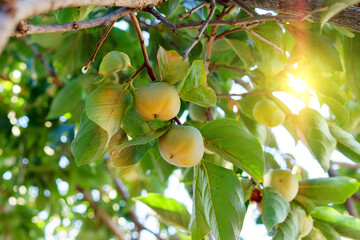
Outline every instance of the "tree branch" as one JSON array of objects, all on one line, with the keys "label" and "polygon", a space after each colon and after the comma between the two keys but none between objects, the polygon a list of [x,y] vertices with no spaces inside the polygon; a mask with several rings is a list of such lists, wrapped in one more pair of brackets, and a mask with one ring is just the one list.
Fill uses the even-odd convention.
[{"label": "tree branch", "polygon": [[242,0],[230,0],[234,3],[241,8],[247,13],[251,16],[255,16],[260,15],[252,9],[248,7],[245,3],[242,2]]},{"label": "tree branch", "polygon": [[133,24],[136,30],[139,40],[143,56],[145,65],[147,70],[147,72],[151,80],[154,81],[156,80],[156,77],[154,72],[149,61],[149,60],[145,44],[142,34],[140,26],[137,18],[134,13],[131,13],[129,14],[133,22]]},{"label": "tree branch", "polygon": [[[125,202],[128,202],[130,198],[130,194],[129,194],[125,185],[121,179],[116,177],[113,179],[115,186],[115,187],[118,193],[121,195]],[[149,229],[145,227],[142,223],[140,223],[134,211],[132,210],[130,210],[129,214],[131,219],[134,223],[139,229],[139,231],[144,230],[148,231],[149,232],[155,236],[158,240],[163,240],[163,239],[159,234],[155,233]]]},{"label": "tree branch", "polygon": [[140,0],[136,1],[132,0],[60,0],[24,0],[16,2],[12,12],[6,11],[6,7],[3,7],[0,11],[0,27],[1,31],[0,42],[0,54],[5,47],[7,43],[9,38],[15,30],[17,26],[20,21],[34,16],[46,13],[62,8],[72,7],[95,6],[112,6],[127,7],[132,8],[136,11],[144,9],[150,6],[154,6],[161,5],[165,0]]},{"label": "tree branch", "polygon": [[93,208],[95,212],[95,216],[100,219],[100,220],[103,224],[107,226],[108,229],[120,240],[124,240],[124,234],[120,229],[116,223],[114,222],[109,214],[100,208],[98,204],[94,201],[92,196],[91,193],[79,186],[77,186],[76,189],[84,195],[84,199],[89,202],[91,208]]},{"label": "tree branch", "polygon": [[242,28],[245,30],[251,35],[259,39],[259,40],[263,42],[272,48],[278,51],[283,54],[284,54],[284,50],[277,46],[273,43],[269,41],[251,29],[248,28],[244,26]]},{"label": "tree branch", "polygon": [[194,40],[186,50],[185,50],[183,59],[186,60],[188,60],[188,55],[193,48],[199,41],[202,35],[209,23],[211,19],[214,14],[216,6],[215,4],[215,0],[211,0],[210,7],[210,12],[207,19],[206,19],[205,23],[203,23],[201,28],[197,31],[199,31],[198,34]]},{"label": "tree branch", "polygon": [[176,29],[175,25],[171,22],[165,17],[160,13],[153,8],[148,8],[145,10],[154,16],[159,20],[170,28],[175,35],[176,33]]},{"label": "tree branch", "polygon": [[50,74],[53,79],[53,82],[55,86],[61,86],[62,84],[54,70],[44,58],[40,52],[36,49],[36,47],[31,44],[24,38],[20,38],[19,40],[25,44],[34,54],[45,68],[49,74]]},{"label": "tree branch", "polygon": [[189,11],[182,14],[178,17],[178,20],[181,21],[186,17],[191,15],[192,14],[196,11],[200,9],[206,5],[208,3],[206,2],[203,3],[195,7]]},{"label": "tree branch", "polygon": [[113,21],[118,19],[133,11],[132,9],[127,8],[123,7],[118,9],[113,12],[101,17],[85,21],[76,21],[64,24],[50,25],[37,25],[29,24],[25,22],[20,29],[19,26],[16,31],[11,35],[14,37],[20,37],[32,34],[49,33],[56,32],[60,33],[68,31],[72,31],[90,28],[98,26],[106,26],[113,22]]},{"label": "tree branch", "polygon": [[[305,1],[301,0],[291,0],[293,1],[285,0],[273,0],[269,1],[259,0],[242,0],[247,6],[251,7],[260,8],[266,10],[271,10],[279,12],[284,14],[297,15],[299,16],[304,15],[316,9],[322,9],[324,0],[309,0]],[[329,23],[343,27],[348,28],[353,31],[360,32],[360,23],[359,19],[360,13],[360,7],[352,6],[344,10],[339,13],[331,19],[330,19]],[[320,15],[319,13],[309,17],[313,20],[319,22],[320,20]]]},{"label": "tree branch", "polygon": [[353,169],[359,169],[360,167],[360,165],[356,164],[350,164],[348,163],[335,161],[331,160],[330,164],[333,165],[337,165],[348,168]]}]

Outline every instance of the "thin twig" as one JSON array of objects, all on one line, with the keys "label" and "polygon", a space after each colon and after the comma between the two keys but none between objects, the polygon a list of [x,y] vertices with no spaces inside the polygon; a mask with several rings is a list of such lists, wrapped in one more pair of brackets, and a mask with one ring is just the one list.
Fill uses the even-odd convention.
[{"label": "thin twig", "polygon": [[359,202],[360,202],[360,195],[359,195],[355,193],[352,197],[353,199]]},{"label": "thin twig", "polygon": [[[113,179],[117,192],[121,195],[125,202],[128,202],[130,198],[130,195],[125,185],[121,179],[116,177]],[[158,234],[145,227],[138,219],[134,211],[132,210],[130,210],[129,214],[131,219],[134,223],[139,229],[139,231],[144,230],[148,231],[149,232],[154,235],[157,239],[162,240],[164,239]]]},{"label": "thin twig", "polygon": [[248,27],[243,26],[244,30],[245,30],[253,36],[257,38],[261,41],[263,42],[272,48],[278,51],[283,54],[284,54],[284,50],[277,46],[273,43],[269,41],[251,29],[247,28]]},{"label": "thin twig", "polygon": [[178,125],[182,125],[182,124],[178,117],[176,115],[173,119]]},{"label": "thin twig", "polygon": [[[211,57],[211,55],[214,43],[216,40],[216,38],[217,26],[212,26],[212,27],[209,40],[208,40],[206,57],[205,60],[205,64],[204,69],[205,67],[205,72],[207,72],[210,65]],[[222,12],[217,18],[217,20],[221,20],[225,18],[235,7],[231,7],[227,10],[224,8]]]},{"label": "thin twig", "polygon": [[189,11],[182,14],[178,17],[178,20],[181,21],[186,17],[191,15],[192,14],[196,11],[203,7],[208,3],[206,2],[203,3],[195,7]]},{"label": "thin twig", "polygon": [[113,20],[113,21],[105,33],[100,40],[96,45],[96,47],[92,55],[88,61],[85,65],[83,69],[83,70],[85,73],[88,69],[91,63],[94,62],[96,55],[100,48],[110,32],[110,31],[113,27],[116,21],[117,20]]},{"label": "thin twig", "polygon": [[230,69],[238,72],[243,75],[245,75],[248,73],[245,70],[239,67],[224,65],[220,65],[222,64],[216,65],[215,63],[214,68],[215,69],[223,68],[228,69]]},{"label": "thin twig", "polygon": [[188,55],[190,52],[199,41],[202,35],[209,23],[211,19],[214,14],[216,6],[215,4],[215,0],[211,0],[210,7],[210,12],[208,16],[208,17],[205,22],[199,30],[198,34],[194,40],[186,50],[185,50],[183,59],[186,60],[188,60]]},{"label": "thin twig", "polygon": [[267,94],[272,91],[270,91],[265,89],[261,90],[252,92],[248,92],[239,94],[217,94],[215,95],[219,98],[224,98],[241,97],[245,97],[255,95],[262,95]]},{"label": "thin twig", "polygon": [[172,31],[175,35],[176,33],[176,29],[175,25],[171,22],[165,17],[162,14],[155,10],[155,8],[149,8],[145,10],[154,16],[159,20],[169,27]]},{"label": "thin twig", "polygon": [[241,8],[247,13],[251,16],[255,16],[259,15],[259,14],[249,7],[244,3],[240,0],[231,0],[232,2]]},{"label": "thin twig", "polygon": [[125,82],[130,82],[136,78],[141,72],[144,68],[146,68],[145,64],[143,64],[135,73],[130,79]]},{"label": "thin twig", "polygon": [[86,191],[86,190],[79,186],[76,186],[77,190],[83,194],[84,198],[87,202],[89,202],[91,208],[93,208],[95,212],[95,216],[100,219],[101,223],[102,223],[107,226],[108,229],[120,240],[124,240],[124,234],[120,229],[117,224],[113,221],[110,215],[102,209],[99,206],[94,200],[90,192]]},{"label": "thin twig", "polygon": [[351,164],[343,162],[340,162],[331,160],[331,165],[335,165],[335,164],[340,166],[352,169],[359,169],[360,167],[360,165],[356,164]]},{"label": "thin twig", "polygon": [[239,27],[237,28],[225,31],[219,34],[215,37],[215,40],[218,40],[227,35],[238,31],[244,30],[243,28]]},{"label": "thin twig", "polygon": [[19,38],[19,40],[23,42],[34,54],[45,68],[49,74],[50,74],[53,79],[53,84],[54,82],[55,86],[61,86],[62,84],[54,70],[50,65],[44,58],[41,53],[37,50],[35,46],[29,43],[27,39],[23,38]]},{"label": "thin twig", "polygon": [[143,38],[141,30],[138,19],[134,13],[131,13],[129,14],[133,22],[133,24],[137,33],[141,48],[143,56],[145,67],[146,65],[147,72],[151,80],[154,81],[156,80],[156,77],[154,72],[151,66],[148,56],[145,44],[144,38]]}]

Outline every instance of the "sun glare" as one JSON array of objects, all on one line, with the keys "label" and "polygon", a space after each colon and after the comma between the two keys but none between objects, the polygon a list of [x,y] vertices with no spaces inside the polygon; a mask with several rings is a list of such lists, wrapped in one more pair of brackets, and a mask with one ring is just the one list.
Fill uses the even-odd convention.
[{"label": "sun glare", "polygon": [[307,90],[307,86],[305,82],[299,79],[298,79],[289,73],[287,73],[287,75],[289,79],[289,86],[293,88],[297,91],[300,92],[305,92],[303,91]]}]

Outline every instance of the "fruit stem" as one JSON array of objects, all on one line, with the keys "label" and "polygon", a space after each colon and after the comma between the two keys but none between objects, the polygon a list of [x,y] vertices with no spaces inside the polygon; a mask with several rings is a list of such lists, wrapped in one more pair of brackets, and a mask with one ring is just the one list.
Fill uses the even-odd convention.
[{"label": "fruit stem", "polygon": [[182,124],[178,117],[176,115],[173,119],[178,125],[182,125]]}]

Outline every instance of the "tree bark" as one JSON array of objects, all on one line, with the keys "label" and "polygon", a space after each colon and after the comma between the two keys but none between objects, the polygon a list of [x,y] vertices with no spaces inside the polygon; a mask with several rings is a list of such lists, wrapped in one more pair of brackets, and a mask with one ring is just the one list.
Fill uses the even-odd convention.
[{"label": "tree bark", "polygon": [[134,11],[144,9],[148,7],[157,6],[164,2],[164,0],[136,0],[138,1],[130,0],[24,0],[20,1],[16,1],[14,5],[10,10],[6,6],[2,6],[0,10],[0,28],[1,32],[0,41],[0,54],[5,47],[7,43],[9,38],[15,30],[17,26],[20,21],[34,16],[50,12],[58,9],[70,7],[95,6],[113,6],[126,7],[134,9]]},{"label": "tree bark", "polygon": [[[298,15],[304,15],[315,9],[318,9],[324,6],[323,4],[323,0],[272,0],[268,1],[260,0],[242,0],[245,4],[251,7],[260,8],[266,10],[272,10],[283,14]],[[352,6],[339,13],[331,19],[330,19],[329,23],[351,29],[355,31],[360,32],[360,8],[358,7]],[[320,21],[320,14],[318,13],[312,16],[311,18],[316,21]]]}]

